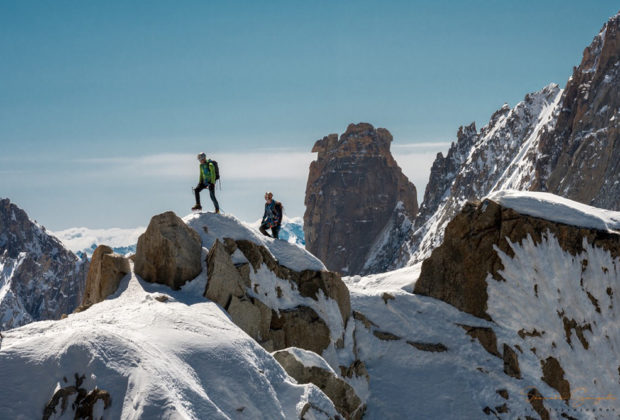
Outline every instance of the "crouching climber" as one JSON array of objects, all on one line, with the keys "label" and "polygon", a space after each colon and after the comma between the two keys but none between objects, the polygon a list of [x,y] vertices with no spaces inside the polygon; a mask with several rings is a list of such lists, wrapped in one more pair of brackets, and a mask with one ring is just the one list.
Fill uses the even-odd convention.
[{"label": "crouching climber", "polygon": [[[266,192],[264,197],[266,201],[264,213],[259,230],[264,236],[271,236],[277,239],[279,236],[283,213],[283,208],[280,202],[273,200],[273,194],[270,192]],[[268,234],[267,229],[271,229],[272,235]]]}]

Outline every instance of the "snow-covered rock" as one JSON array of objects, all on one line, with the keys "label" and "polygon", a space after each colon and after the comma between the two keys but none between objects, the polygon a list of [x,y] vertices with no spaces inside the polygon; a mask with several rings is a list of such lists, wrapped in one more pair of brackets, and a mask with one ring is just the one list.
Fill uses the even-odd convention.
[{"label": "snow-covered rock", "polygon": [[220,304],[237,324],[266,348],[271,351],[293,346],[309,349],[323,356],[337,369],[340,364],[347,365],[351,362],[351,355],[343,351],[346,340],[350,340],[349,321],[351,310],[348,290],[338,274],[329,272],[317,258],[297,245],[263,236],[231,215],[195,214],[184,219],[201,235],[203,246],[208,249],[207,272],[209,279],[204,295]]},{"label": "snow-covered rock", "polygon": [[[366,366],[370,378],[367,395],[362,394],[367,404],[366,418],[571,418],[612,419],[618,416],[620,340],[618,301],[620,278],[620,213],[594,208],[546,193],[503,191],[490,195],[483,203],[467,205],[447,227],[444,241],[423,264],[391,272],[364,277],[355,276],[343,278],[350,290],[355,328],[356,355]],[[412,286],[417,294],[406,293]]]},{"label": "snow-covered rock", "polygon": [[[447,226],[443,242],[424,262],[413,292],[419,295],[432,296],[474,316],[491,321],[500,328],[491,327],[497,337],[501,329],[511,334],[493,346],[495,355],[502,353],[504,362],[512,367],[505,373],[520,379],[525,372],[535,373],[568,405],[578,401],[585,389],[600,396],[617,395],[620,389],[617,373],[610,374],[609,369],[617,365],[620,334],[617,296],[620,283],[620,212],[598,209],[546,193],[503,191],[491,195],[481,203],[467,205]],[[529,383],[545,396],[539,385]]]},{"label": "snow-covered rock", "polygon": [[60,318],[64,314],[71,313],[81,302],[84,290],[88,261],[79,258],[71,252],[65,249],[58,239],[48,234],[44,228],[28,218],[26,213],[7,199],[1,199],[0,204],[0,330],[10,329],[37,320]]},{"label": "snow-covered rock", "polygon": [[128,259],[121,255],[114,253],[112,249],[104,245],[101,245],[96,248],[91,260],[86,283],[84,296],[81,304],[78,310],[82,310],[87,308],[94,304],[102,301],[112,294],[117,290],[122,278],[130,272],[130,264]]},{"label": "snow-covered rock", "polygon": [[364,413],[365,406],[357,395],[352,387],[337,375],[331,367],[321,358],[316,353],[295,347],[291,347],[273,353],[274,358],[282,365],[289,375],[296,379],[300,384],[311,383],[316,385],[326,393],[334,403],[338,411],[347,419],[361,419]]}]

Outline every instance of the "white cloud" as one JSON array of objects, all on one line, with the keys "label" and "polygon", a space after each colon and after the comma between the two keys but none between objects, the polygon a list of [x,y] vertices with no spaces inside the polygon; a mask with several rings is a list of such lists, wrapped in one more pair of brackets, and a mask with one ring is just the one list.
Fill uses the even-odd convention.
[{"label": "white cloud", "polygon": [[[208,156],[208,157],[217,161],[222,179],[231,180],[262,179],[306,179],[310,163],[314,158],[314,154],[290,151],[273,151],[275,152],[220,153]],[[126,179],[130,177],[142,178],[146,177],[159,179],[164,178],[172,179],[189,178],[198,178],[198,162],[194,154],[158,154],[127,158],[126,157],[82,160],[80,162],[88,163],[96,167],[95,173],[98,177],[107,176]]]}]

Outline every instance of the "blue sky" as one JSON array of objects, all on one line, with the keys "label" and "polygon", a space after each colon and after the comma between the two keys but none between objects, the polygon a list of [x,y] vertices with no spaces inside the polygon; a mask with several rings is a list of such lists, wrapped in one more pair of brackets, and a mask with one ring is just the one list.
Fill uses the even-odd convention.
[{"label": "blue sky", "polygon": [[[313,142],[330,133],[342,133],[349,123],[364,121],[390,130],[394,136],[393,152],[422,195],[432,157],[454,140],[457,127],[475,121],[480,128],[504,102],[514,105],[526,95],[554,81],[563,87],[585,48],[619,6],[612,1],[479,1],[457,2],[372,1],[283,1],[261,2],[215,1],[0,1],[0,196],[9,198],[53,231],[78,225],[96,228],[145,226],[152,214],[170,209],[184,216],[193,204],[191,189],[199,177],[195,155],[202,150],[222,163],[223,185],[218,194],[223,209],[247,221],[261,217],[264,189],[272,190],[284,203],[289,216],[302,215],[305,183]],[[202,205],[211,204],[205,192]]]}]

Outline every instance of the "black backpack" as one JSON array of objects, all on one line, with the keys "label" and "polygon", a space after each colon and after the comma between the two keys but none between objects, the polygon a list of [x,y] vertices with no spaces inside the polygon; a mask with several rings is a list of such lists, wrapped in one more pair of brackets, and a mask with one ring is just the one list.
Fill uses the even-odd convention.
[{"label": "black backpack", "polygon": [[215,172],[215,179],[216,181],[220,179],[219,168],[217,161],[213,160],[209,160],[209,162],[213,164]]}]

